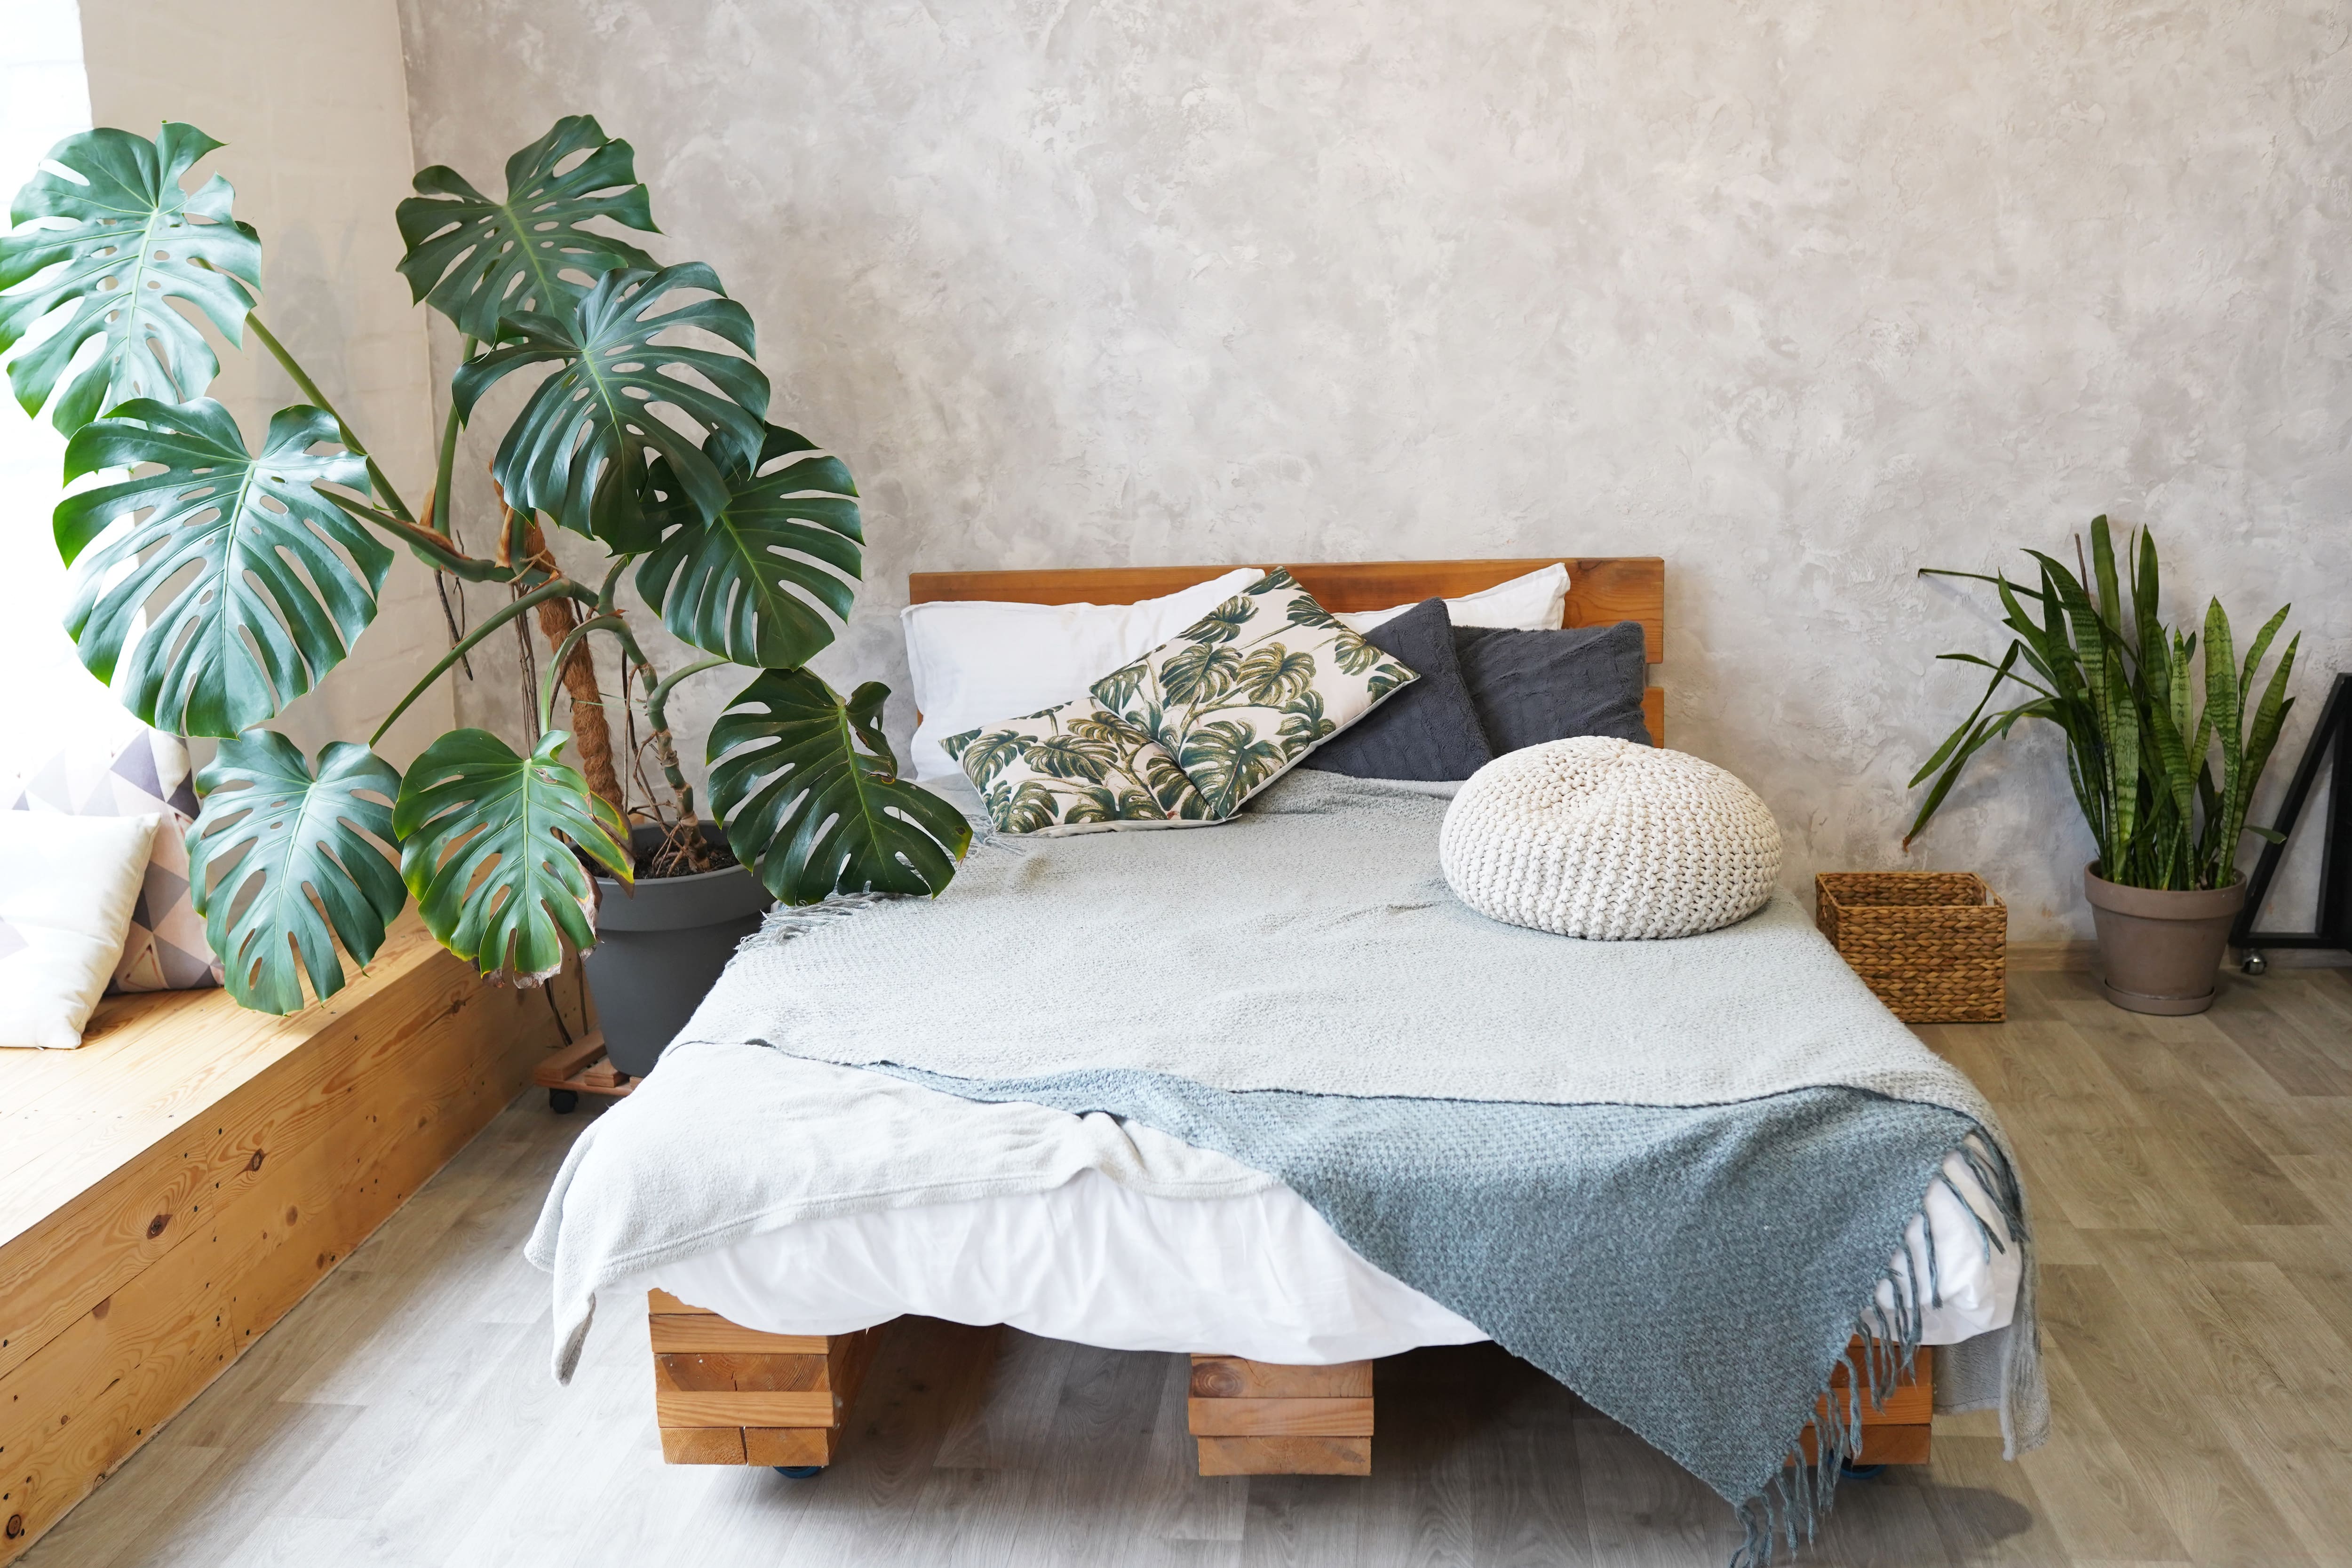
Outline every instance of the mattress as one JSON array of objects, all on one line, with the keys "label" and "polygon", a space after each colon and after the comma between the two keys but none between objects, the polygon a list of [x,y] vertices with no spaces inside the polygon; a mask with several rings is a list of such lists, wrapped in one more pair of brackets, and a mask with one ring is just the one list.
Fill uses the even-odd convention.
[{"label": "mattress", "polygon": [[[641,1279],[751,1329],[787,1333],[844,1333],[912,1313],[977,1325],[1005,1323],[1041,1336],[1119,1350],[1223,1352],[1281,1364],[1325,1364],[1488,1338],[1467,1320],[1367,1263],[1296,1193],[1279,1184],[1236,1195],[1186,1199],[1139,1193],[1095,1171],[1084,1171],[1053,1190],[805,1219],[662,1268]],[[2009,1324],[2021,1276],[2018,1249],[1990,1250],[1954,1192],[1938,1183],[1906,1236],[1913,1269],[1926,1279],[1931,1233],[1941,1299],[1926,1308],[1922,1342],[1950,1345]],[[1999,1236],[1997,1211],[1957,1159],[1945,1174]]]}]

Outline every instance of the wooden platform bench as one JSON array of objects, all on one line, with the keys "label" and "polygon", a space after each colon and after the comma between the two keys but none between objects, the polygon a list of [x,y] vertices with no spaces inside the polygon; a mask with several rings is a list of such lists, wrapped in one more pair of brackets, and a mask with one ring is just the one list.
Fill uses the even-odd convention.
[{"label": "wooden platform bench", "polygon": [[546,994],[489,986],[432,942],[412,914],[397,925],[370,969],[336,996],[284,1020],[240,1010],[219,990],[121,996],[102,1003],[79,1051],[0,1050],[0,1564],[17,1556],[251,1345],[509,1102],[562,1037]]}]

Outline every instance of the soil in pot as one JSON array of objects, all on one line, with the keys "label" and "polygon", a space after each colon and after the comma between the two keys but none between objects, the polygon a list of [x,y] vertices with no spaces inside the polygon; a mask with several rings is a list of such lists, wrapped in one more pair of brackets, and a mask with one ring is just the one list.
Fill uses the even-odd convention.
[{"label": "soil in pot", "polygon": [[2242,874],[2229,887],[2207,890],[2169,890],[2127,887],[2105,880],[2095,863],[2085,868],[2085,893],[2091,903],[2105,973],[2103,986],[2109,1000],[2122,1008],[2146,1014],[2177,1016],[2201,1013],[2211,1005],[2231,927],[2244,901],[2246,887]]},{"label": "soil in pot", "polygon": [[611,1061],[615,1069],[636,1077],[649,1072],[716,980],[742,938],[756,931],[772,898],[751,872],[736,863],[719,828],[704,829],[715,868],[688,875],[647,876],[666,830],[649,824],[632,831],[640,880],[631,889],[598,872],[598,943],[583,961]]}]

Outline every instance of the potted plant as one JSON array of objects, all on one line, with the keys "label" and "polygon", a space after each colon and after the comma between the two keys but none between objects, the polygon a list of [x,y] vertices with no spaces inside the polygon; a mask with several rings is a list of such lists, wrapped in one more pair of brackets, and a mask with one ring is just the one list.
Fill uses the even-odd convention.
[{"label": "potted plant", "polygon": [[[412,894],[430,934],[488,977],[535,985],[598,942],[600,879],[604,924],[663,939],[614,942],[593,973],[616,1068],[641,1070],[669,1037],[643,1019],[684,1016],[759,907],[853,891],[938,892],[970,841],[964,818],[938,797],[900,781],[878,720],[887,689],[867,683],[845,700],[805,668],[850,611],[863,552],[856,489],[843,463],[769,418],[770,384],[753,361],[754,323],[705,264],[662,265],[622,236],[656,231],[630,146],[575,115],[511,157],[495,199],[445,166],[424,169],[396,214],[413,295],[452,321],[462,338],[432,489],[414,510],[259,312],[261,243],[217,175],[190,193],[182,178],[219,143],[190,126],[166,122],[154,141],[105,127],[66,139],[18,195],[0,249],[0,345],[17,402],[68,435],[65,478],[101,477],[56,507],[56,539],[77,584],[67,622],[83,662],[152,726],[220,742],[189,839],[193,894],[239,1004],[284,1014],[345,984],[337,949],[364,965]],[[501,589],[505,602],[468,629],[451,617],[452,648],[365,742],[334,742],[310,760],[267,724],[347,656],[372,619],[396,546],[444,575]],[[552,653],[531,736],[460,728],[437,739],[402,773],[371,750],[402,711],[495,631],[532,616]],[[673,745],[665,704],[680,680],[730,664],[754,672],[713,730],[711,794],[724,830],[707,829]],[[207,388],[219,364],[194,321],[199,313],[232,342],[257,339],[306,399],[274,415],[257,448]],[[488,552],[467,549],[447,502],[458,430],[523,372],[539,374],[507,419],[493,467],[500,506],[473,527]],[[585,638],[618,648],[628,728],[642,715],[668,799],[630,799],[615,753]],[[704,658],[664,673],[646,653],[619,591],[631,568],[643,606]],[[542,524],[595,540],[609,563],[593,584],[558,568]],[[571,695],[572,731],[553,727],[558,688]]]},{"label": "potted plant", "polygon": [[[2092,521],[2090,561],[2074,571],[2038,551],[2039,587],[1976,573],[1925,572],[1995,584],[2013,641],[1997,666],[1972,653],[1939,656],[1992,671],[1984,698],[1910,781],[1914,787],[1937,775],[1905,841],[1906,848],[1929,822],[1976,752],[2025,718],[2050,721],[2066,736],[2069,778],[2098,851],[2084,873],[2111,1002],[2134,1012],[2175,1015],[2201,1012],[2210,1005],[2229,931],[2246,892],[2235,862],[2242,833],[2278,837],[2244,822],[2249,805],[2294,702],[2286,694],[2300,639],[2291,639],[2256,698],[2255,679],[2289,609],[2282,606],[2262,627],[2240,663],[2230,620],[2217,598],[2209,602],[2200,637],[2167,628],[2158,619],[2159,564],[2152,535],[2140,530],[2135,552],[2126,542],[2128,601],[2120,591],[2108,519]],[[2033,694],[2018,706],[1992,711],[1993,698],[2012,684]]]}]

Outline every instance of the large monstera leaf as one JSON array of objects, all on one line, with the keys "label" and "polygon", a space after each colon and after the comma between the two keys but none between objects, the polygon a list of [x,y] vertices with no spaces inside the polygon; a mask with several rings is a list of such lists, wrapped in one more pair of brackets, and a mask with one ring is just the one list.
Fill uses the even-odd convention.
[{"label": "large monstera leaf", "polygon": [[[395,216],[407,251],[397,268],[409,280],[415,299],[438,309],[464,332],[485,342],[497,339],[501,316],[529,311],[560,314],[566,303],[584,293],[595,278],[616,268],[654,268],[654,259],[626,241],[581,226],[601,217],[643,232],[656,232],[645,186],[635,181],[630,143],[607,137],[593,116],[569,116],[507,162],[503,199],[486,197],[453,169],[436,164],[419,172],[413,184],[419,195],[401,201]],[[568,169],[560,166],[584,150],[588,154]]]},{"label": "large monstera leaf", "polygon": [[[492,468],[509,503],[520,512],[545,510],[565,527],[594,536],[617,552],[652,549],[667,514],[681,503],[703,522],[719,516],[730,500],[727,481],[699,443],[715,430],[748,451],[761,446],[770,389],[766,378],[747,357],[654,340],[675,329],[699,329],[749,355],[755,341],[751,316],[725,296],[716,273],[705,264],[691,263],[654,271],[628,268],[608,271],[569,311],[509,314],[501,323],[504,342],[458,369],[451,388],[461,416],[469,418],[478,398],[501,377],[528,364],[554,363],[559,368],[537,387],[500,444]],[[648,493],[647,465],[660,458],[678,492],[666,499]],[[659,405],[673,409],[695,426],[691,436],[656,415]],[[702,290],[712,297],[674,304],[671,294]],[[692,371],[709,386],[678,374]]]},{"label": "large monstera leaf", "polygon": [[302,974],[320,999],[333,994],[346,984],[336,942],[361,965],[372,960],[407,895],[386,846],[394,840],[393,805],[401,786],[400,773],[361,744],[337,742],[323,749],[315,773],[299,748],[277,731],[257,729],[222,742],[215,759],[197,774],[204,808],[187,836],[192,901],[206,921],[206,940],[224,963],[226,988],[242,1006],[284,1016],[303,1006]]},{"label": "large monstera leaf", "polygon": [[342,451],[318,456],[307,448],[339,438],[334,418],[316,407],[297,405],[274,415],[261,452],[251,453],[228,410],[208,398],[179,406],[138,398],[77,432],[67,447],[67,480],[110,468],[160,465],[162,470],[70,495],[54,510],[56,542],[76,581],[66,625],[87,668],[109,683],[131,644],[123,700],[148,724],[182,735],[230,738],[271,718],[341,660],[373,618],[393,552],[317,487],[323,484],[365,487],[364,460]]},{"label": "large monstera leaf", "polygon": [[78,178],[44,168],[18,192],[9,216],[19,230],[0,239],[0,353],[55,313],[66,315],[58,330],[13,360],[9,374],[16,398],[28,414],[38,415],[85,342],[102,337],[102,351],[55,399],[51,422],[68,436],[108,408],[142,396],[174,403],[203,396],[219,367],[195,324],[172,306],[174,299],[195,305],[232,342],[241,342],[243,324],[259,285],[260,245],[255,230],[232,217],[233,187],[216,175],[192,195],[181,190],[181,175],[220,143],[192,126],[166,121],[155,142],[110,127],[80,132],[57,144],[47,158]]},{"label": "large monstera leaf", "polygon": [[[835,632],[816,605],[845,620],[851,611],[855,589],[835,572],[857,578],[862,567],[862,534],[854,483],[845,467],[796,433],[769,424],[756,454],[748,455],[728,432],[714,433],[703,449],[728,486],[729,500],[707,523],[690,513],[640,565],[636,585],[673,634],[696,647],[757,668],[798,668],[834,640]],[[652,466],[650,480],[658,492],[677,493],[680,485],[663,458]]]},{"label": "large monstera leaf", "polygon": [[493,733],[463,728],[443,736],[415,760],[402,784],[392,823],[402,842],[402,873],[429,931],[448,951],[474,963],[485,976],[530,984],[561,969],[565,938],[583,952],[594,945],[593,889],[574,849],[596,861],[623,883],[632,880],[634,863],[624,822],[613,806],[591,792],[580,771],[556,759],[571,735],[551,729],[530,757],[520,756]]},{"label": "large monstera leaf", "polygon": [[968,821],[940,795],[897,779],[895,761],[880,731],[880,713],[887,688],[869,681],[844,704],[822,680],[803,668],[761,672],[715,721],[709,742],[713,804],[728,823],[730,846],[777,899],[799,906],[851,892],[937,893],[948,884],[971,837]]}]

